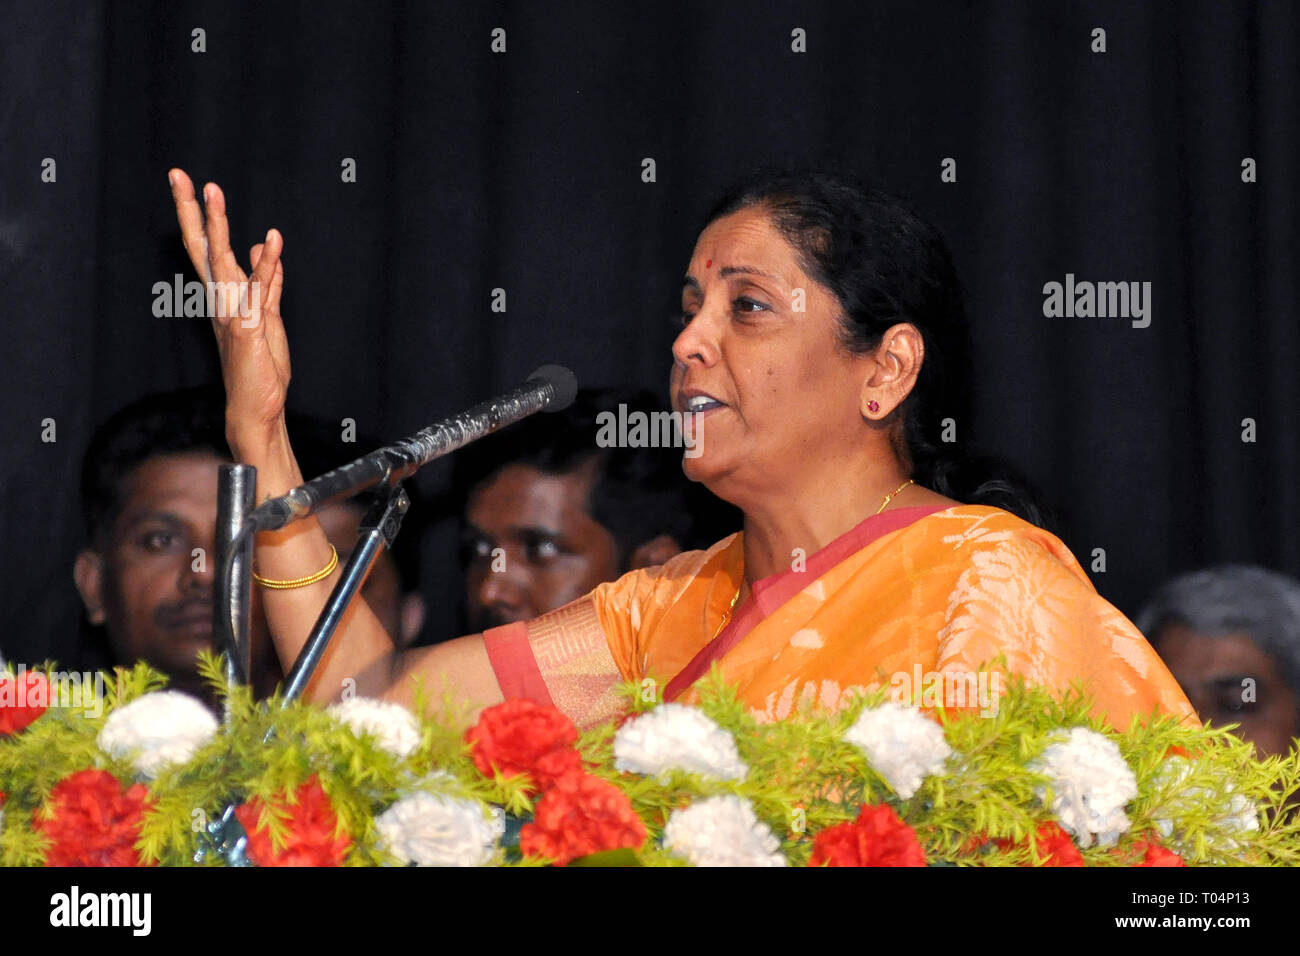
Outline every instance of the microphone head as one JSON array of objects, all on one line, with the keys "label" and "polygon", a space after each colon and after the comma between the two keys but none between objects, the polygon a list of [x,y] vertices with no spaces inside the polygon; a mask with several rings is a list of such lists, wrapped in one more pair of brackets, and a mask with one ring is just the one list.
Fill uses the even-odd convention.
[{"label": "microphone head", "polygon": [[579,384],[573,372],[564,366],[549,363],[537,369],[527,378],[527,383],[550,385],[554,394],[544,411],[551,412],[560,411],[568,407],[575,400]]}]

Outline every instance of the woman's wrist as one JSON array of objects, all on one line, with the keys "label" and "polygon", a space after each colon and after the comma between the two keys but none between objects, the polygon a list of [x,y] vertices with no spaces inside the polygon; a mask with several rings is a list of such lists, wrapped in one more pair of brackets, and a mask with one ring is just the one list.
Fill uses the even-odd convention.
[{"label": "woman's wrist", "polygon": [[302,483],[302,476],[291,447],[283,416],[275,423],[265,427],[251,429],[244,427],[237,429],[227,424],[227,442],[236,461],[257,468],[257,498],[259,502],[267,498],[282,494]]}]

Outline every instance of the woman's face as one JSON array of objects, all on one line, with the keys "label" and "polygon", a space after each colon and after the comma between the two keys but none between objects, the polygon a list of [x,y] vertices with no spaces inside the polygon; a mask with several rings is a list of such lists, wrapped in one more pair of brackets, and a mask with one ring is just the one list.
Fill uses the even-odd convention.
[{"label": "woman's face", "polygon": [[815,488],[816,475],[861,453],[865,425],[860,406],[862,386],[874,361],[870,356],[853,356],[839,343],[839,301],[801,270],[796,250],[780,235],[763,210],[751,207],[716,220],[698,237],[682,290],[682,330],[674,343],[671,392],[674,411],[699,413],[694,418],[695,457],[683,458],[687,476],[706,483],[715,493],[744,507],[754,494],[797,491],[800,484]]}]

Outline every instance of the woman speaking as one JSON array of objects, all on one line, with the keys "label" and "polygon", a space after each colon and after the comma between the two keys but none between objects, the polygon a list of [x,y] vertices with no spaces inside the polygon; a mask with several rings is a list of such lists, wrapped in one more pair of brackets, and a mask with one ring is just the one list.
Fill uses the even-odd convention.
[{"label": "woman speaking", "polygon": [[[782,719],[804,705],[834,708],[855,689],[872,686],[910,687],[927,674],[946,688],[973,688],[976,673],[989,663],[1062,693],[1077,679],[1094,698],[1094,713],[1117,727],[1157,711],[1195,720],[1188,701],[1140,633],[1096,592],[1078,563],[1058,538],[995,504],[1023,512],[1013,487],[943,457],[938,429],[954,398],[942,365],[962,359],[963,313],[950,255],[938,232],[890,196],[826,174],[773,174],[746,182],[717,206],[697,240],[683,282],[681,328],[672,348],[671,396],[674,410],[693,414],[696,449],[683,463],[688,475],[744,511],[744,530],[702,552],[686,552],[659,568],[636,571],[536,620],[401,653],[361,600],[346,615],[307,692],[322,703],[337,697],[350,678],[357,693],[411,703],[417,677],[434,690],[446,683],[475,709],[517,696],[555,705],[584,727],[619,712],[618,684],[652,679],[665,699],[691,702],[694,683],[716,666],[759,720]],[[207,184],[202,208],[184,171],[168,173],[184,239],[195,268],[228,296],[249,281],[255,322],[240,318],[232,302],[214,320],[227,396],[227,437],[236,460],[257,466],[259,498],[277,496],[302,483],[283,421],[290,360],[278,302],[283,284],[282,239],[274,229],[251,252],[252,276],[243,274],[230,247],[223,193]],[[314,517],[257,538],[254,564],[278,654],[287,671],[299,652],[337,576],[337,557]],[[937,699],[945,707],[980,706],[975,700]]]}]

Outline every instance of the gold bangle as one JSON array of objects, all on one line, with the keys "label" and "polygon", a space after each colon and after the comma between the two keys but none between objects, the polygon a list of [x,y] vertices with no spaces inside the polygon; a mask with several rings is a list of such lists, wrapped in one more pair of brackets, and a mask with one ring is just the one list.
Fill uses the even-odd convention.
[{"label": "gold bangle", "polygon": [[252,571],[252,579],[265,588],[278,590],[293,589],[304,587],[318,582],[329,576],[339,564],[339,558],[337,550],[331,545],[332,556],[326,566],[313,574],[301,578],[286,580],[274,580],[263,577]]}]

